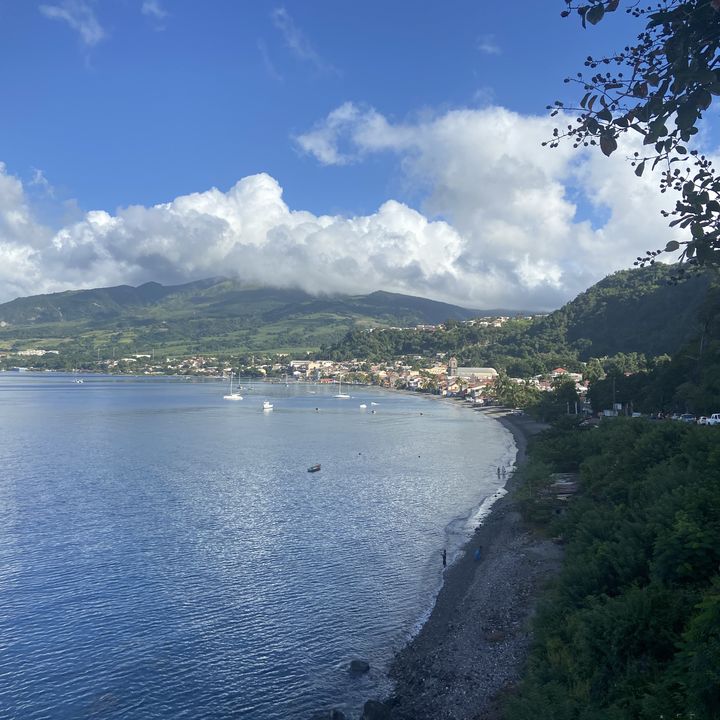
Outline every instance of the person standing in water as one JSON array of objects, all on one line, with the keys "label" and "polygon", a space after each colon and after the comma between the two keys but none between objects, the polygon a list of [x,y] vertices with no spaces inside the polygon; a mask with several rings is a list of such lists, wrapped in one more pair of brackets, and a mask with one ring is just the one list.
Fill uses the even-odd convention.
[{"label": "person standing in water", "polygon": [[442,554],[442,559],[443,567],[446,567],[447,565],[447,558],[446,549],[443,549]]}]

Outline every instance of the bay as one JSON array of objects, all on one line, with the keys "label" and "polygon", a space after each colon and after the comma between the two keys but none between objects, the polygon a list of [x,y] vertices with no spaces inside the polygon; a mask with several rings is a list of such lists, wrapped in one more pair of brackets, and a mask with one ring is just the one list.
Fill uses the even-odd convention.
[{"label": "bay", "polygon": [[[385,673],[394,653],[405,643],[428,612],[442,580],[441,550],[451,561],[478,521],[478,511],[501,491],[496,467],[511,464],[515,449],[512,437],[500,424],[455,403],[362,387],[346,387],[352,398],[336,400],[333,386],[294,384],[243,383],[243,401],[225,401],[226,384],[166,378],[85,377],[57,374],[1,373],[0,388],[0,716],[14,718],[90,718],[300,720],[331,706],[356,715],[364,700],[390,690]],[[367,658],[373,667],[366,676],[352,677],[346,670],[352,658]],[[267,398],[275,407],[269,412],[260,409]],[[306,472],[316,462],[323,466],[319,473]]]}]

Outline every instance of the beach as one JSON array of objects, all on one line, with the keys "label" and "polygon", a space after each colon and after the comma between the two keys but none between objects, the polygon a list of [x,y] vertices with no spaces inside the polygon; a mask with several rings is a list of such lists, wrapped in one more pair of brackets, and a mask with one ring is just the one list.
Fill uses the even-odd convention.
[{"label": "beach", "polygon": [[[431,615],[416,637],[394,658],[390,673],[395,685],[394,695],[385,701],[377,714],[368,706],[364,717],[387,717],[396,720],[476,720],[497,718],[501,701],[518,680],[531,640],[529,624],[539,592],[547,580],[559,570],[563,552],[559,546],[532,533],[520,516],[514,496],[514,479],[511,473],[507,485],[508,493],[497,501],[460,556],[445,572],[444,582]],[[517,446],[516,467],[525,460],[528,438],[544,428],[541,424],[498,407],[479,410],[497,420],[512,432]]]}]

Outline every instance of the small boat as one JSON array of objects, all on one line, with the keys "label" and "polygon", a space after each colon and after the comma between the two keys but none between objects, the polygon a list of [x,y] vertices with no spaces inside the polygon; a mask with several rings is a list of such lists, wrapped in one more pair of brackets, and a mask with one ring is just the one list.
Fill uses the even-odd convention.
[{"label": "small boat", "polygon": [[263,403],[262,410],[267,411],[273,410],[273,404],[266,400]]},{"label": "small boat", "polygon": [[230,376],[230,386],[229,393],[223,396],[223,399],[228,400],[243,400],[243,397],[237,391],[233,391],[233,374],[231,371]]},{"label": "small boat", "polygon": [[359,405],[360,409],[366,409],[367,407],[367,405],[363,403]]},{"label": "small boat", "polygon": [[342,399],[349,399],[350,395],[342,392],[342,381],[340,378],[339,386],[339,390],[338,394],[334,395],[335,398]]},{"label": "small boat", "polygon": [[379,403],[373,401],[372,403],[371,401],[371,405],[373,406],[377,406]]},{"label": "small boat", "polygon": [[321,470],[321,466],[320,464],[316,464],[311,466],[307,469],[307,472],[312,473],[317,472]]}]

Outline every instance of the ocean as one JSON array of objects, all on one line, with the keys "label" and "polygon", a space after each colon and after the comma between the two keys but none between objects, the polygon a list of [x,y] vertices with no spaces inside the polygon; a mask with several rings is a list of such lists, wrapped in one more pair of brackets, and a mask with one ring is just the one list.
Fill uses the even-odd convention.
[{"label": "ocean", "polygon": [[[0,373],[0,717],[22,720],[107,719],[305,720],[332,706],[356,717],[365,699],[383,696],[392,688],[385,674],[393,657],[426,618],[442,580],[442,549],[451,563],[494,497],[502,493],[497,467],[510,467],[516,451],[512,436],[501,424],[454,402],[343,384],[350,399],[336,399],[337,388],[325,385],[242,383],[243,401],[224,401],[227,383],[172,378],[16,373]],[[368,660],[371,672],[357,677],[346,670],[355,657]],[[261,410],[264,399],[274,404],[271,411]],[[320,472],[306,472],[319,462]]]}]

